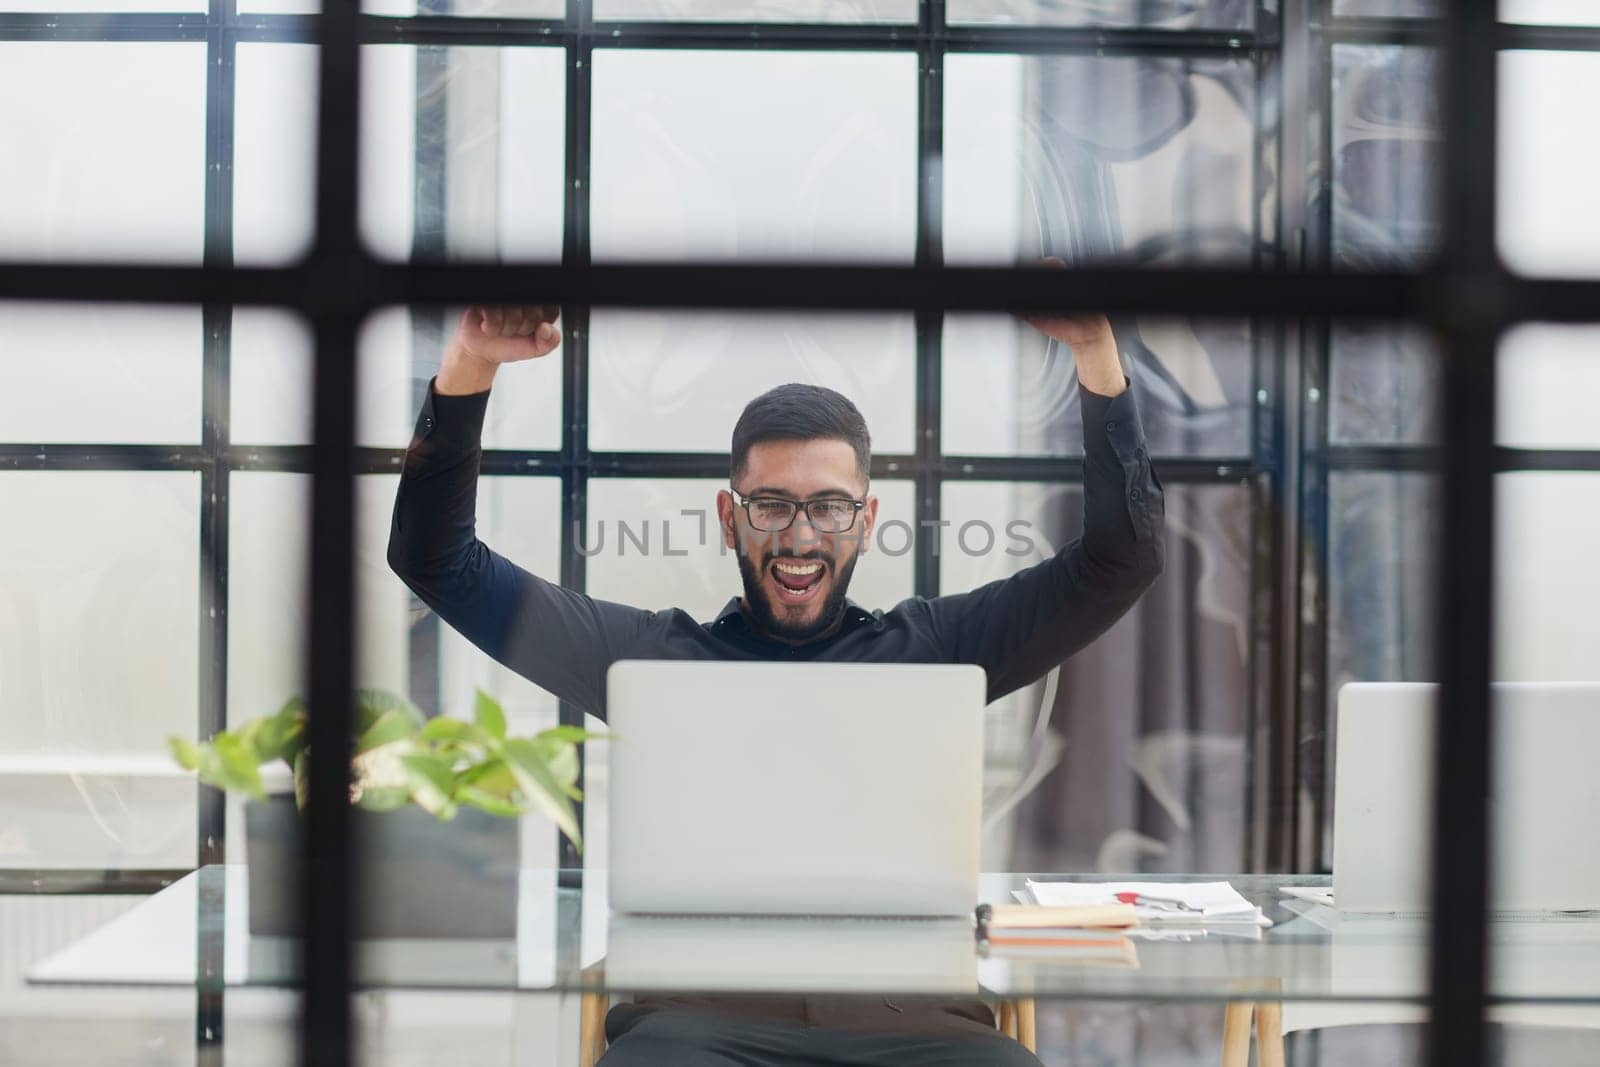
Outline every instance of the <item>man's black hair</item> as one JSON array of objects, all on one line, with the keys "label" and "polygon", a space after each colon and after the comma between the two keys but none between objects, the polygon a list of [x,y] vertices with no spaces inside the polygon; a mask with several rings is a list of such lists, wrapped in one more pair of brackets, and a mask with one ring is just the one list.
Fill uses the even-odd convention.
[{"label": "man's black hair", "polygon": [[751,446],[768,441],[834,439],[846,441],[855,451],[859,473],[865,482],[869,477],[871,448],[867,424],[857,407],[845,396],[834,390],[796,382],[775,387],[752,400],[745,408],[735,426],[732,437],[731,476],[736,480],[743,471]]}]

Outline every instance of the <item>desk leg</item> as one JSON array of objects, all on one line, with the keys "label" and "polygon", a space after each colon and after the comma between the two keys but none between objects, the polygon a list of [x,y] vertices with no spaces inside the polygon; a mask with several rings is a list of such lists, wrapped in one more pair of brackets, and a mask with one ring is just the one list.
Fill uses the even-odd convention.
[{"label": "desk leg", "polygon": [[1282,1001],[1258,1003],[1256,1018],[1256,1042],[1258,1067],[1284,1067],[1285,1057],[1283,1034]]},{"label": "desk leg", "polygon": [[1017,1013],[1018,1041],[1030,1052],[1037,1052],[1036,1014],[1036,1001],[1032,998],[1023,998],[1017,1002]]},{"label": "desk leg", "polygon": [[1255,1006],[1253,1002],[1230,1002],[1226,1007],[1223,1036],[1222,1067],[1248,1067],[1252,1021]]}]

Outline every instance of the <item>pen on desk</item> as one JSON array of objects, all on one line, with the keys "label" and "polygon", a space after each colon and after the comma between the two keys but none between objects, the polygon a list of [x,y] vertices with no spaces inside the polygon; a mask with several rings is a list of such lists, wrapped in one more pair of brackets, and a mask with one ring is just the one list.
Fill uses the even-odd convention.
[{"label": "pen on desk", "polygon": [[1121,903],[1174,911],[1199,913],[1204,910],[1179,899],[1156,897],[1132,891],[1115,893],[1115,899]]}]

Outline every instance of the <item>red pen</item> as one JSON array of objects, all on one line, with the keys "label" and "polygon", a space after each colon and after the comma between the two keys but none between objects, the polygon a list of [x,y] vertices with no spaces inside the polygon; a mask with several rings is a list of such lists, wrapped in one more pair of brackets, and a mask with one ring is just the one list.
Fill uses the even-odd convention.
[{"label": "red pen", "polygon": [[1118,902],[1130,905],[1152,907],[1157,909],[1198,913],[1204,911],[1181,900],[1148,896],[1140,893],[1130,891],[1116,893],[1115,898]]}]

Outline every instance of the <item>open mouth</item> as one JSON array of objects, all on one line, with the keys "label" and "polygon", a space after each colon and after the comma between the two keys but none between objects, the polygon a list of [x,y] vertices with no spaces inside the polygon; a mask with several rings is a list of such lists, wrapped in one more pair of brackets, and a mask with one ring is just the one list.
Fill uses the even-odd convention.
[{"label": "open mouth", "polygon": [[827,567],[819,560],[811,559],[780,559],[772,563],[769,568],[780,602],[787,604],[803,604],[812,599],[820,588]]}]

